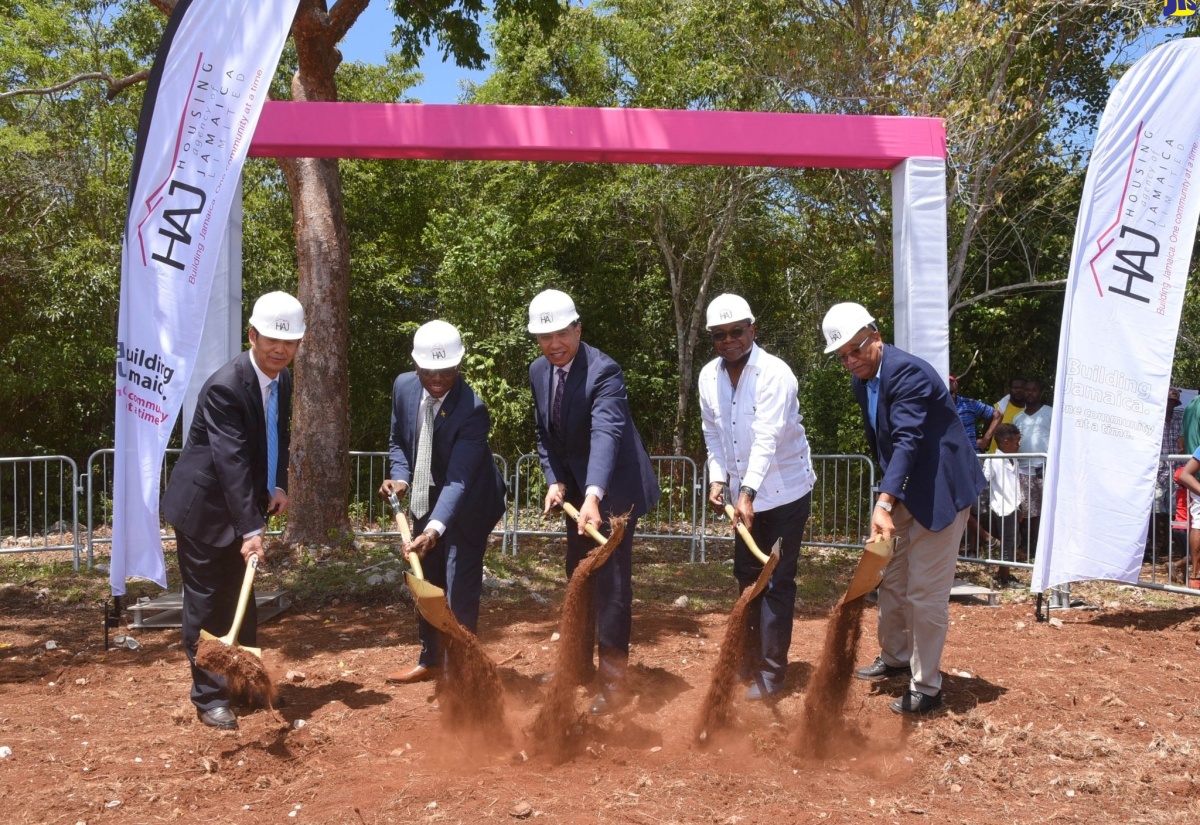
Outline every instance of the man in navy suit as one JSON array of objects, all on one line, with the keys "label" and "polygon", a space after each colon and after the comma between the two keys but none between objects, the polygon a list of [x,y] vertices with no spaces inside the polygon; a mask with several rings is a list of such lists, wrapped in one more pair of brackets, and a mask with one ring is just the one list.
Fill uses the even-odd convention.
[{"label": "man in navy suit", "polygon": [[827,353],[834,353],[852,375],[852,391],[862,411],[868,443],[883,472],[872,516],[872,532],[886,540],[896,536],[895,554],[884,572],[878,595],[878,635],[881,652],[873,663],[856,671],[856,677],[874,682],[901,674],[910,675],[909,691],[890,705],[894,712],[921,717],[942,708],[940,661],[949,624],[948,601],[956,566],[956,558],[971,506],[987,483],[942,377],[924,360],[883,342],[873,317],[858,303],[842,303],[830,308],[823,321]]},{"label": "man in navy suit", "polygon": [[[566,500],[579,509],[579,523],[568,524],[566,568],[568,578],[595,544],[584,532],[588,524],[608,534],[607,522],[613,515],[630,514],[623,540],[603,567],[593,573],[596,628],[598,632],[600,689],[590,710],[599,715],[615,710],[627,700],[625,684],[631,626],[632,588],[632,541],[638,519],[658,502],[660,490],[650,459],[630,415],[625,381],[620,367],[604,353],[581,341],[581,324],[572,299],[560,290],[545,290],[530,303],[528,331],[535,336],[543,354],[530,365],[539,457],[548,486],[543,512],[547,515]],[[592,636],[587,634],[586,643],[591,658]]]},{"label": "man in navy suit", "polygon": [[[408,495],[409,509],[415,518],[414,540],[403,549],[418,554],[427,581],[445,590],[452,613],[461,625],[473,633],[477,630],[486,540],[504,511],[505,484],[493,460],[488,440],[490,418],[486,405],[458,374],[464,349],[459,331],[450,324],[436,319],[420,327],[415,334],[412,355],[418,369],[399,375],[394,382],[390,439],[390,477],[381,484],[380,495]],[[388,683],[404,684],[454,676],[447,672],[436,628],[418,616],[418,633],[422,648],[415,668],[387,676]]]},{"label": "man in navy suit", "polygon": [[[196,667],[194,663],[201,628],[218,636],[230,630],[247,564],[253,556],[263,561],[263,534],[268,516],[284,512],[288,504],[287,481],[292,383],[289,368],[305,332],[304,309],[293,296],[277,291],[257,299],[248,330],[250,348],[213,373],[201,389],[185,446],[173,470],[162,500],[163,517],[176,528],[178,561],[183,584],[183,638],[192,673],[191,699],[203,724],[224,730],[238,727],[223,676]],[[256,603],[251,596],[237,640],[242,646],[256,646]]]}]

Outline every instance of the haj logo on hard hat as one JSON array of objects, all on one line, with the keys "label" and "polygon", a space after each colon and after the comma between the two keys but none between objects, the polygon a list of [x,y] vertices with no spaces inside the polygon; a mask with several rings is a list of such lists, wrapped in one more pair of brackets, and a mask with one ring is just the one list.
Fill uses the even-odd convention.
[{"label": "haj logo on hard hat", "polygon": [[732,314],[731,310],[726,309],[721,311],[719,317],[723,320],[732,320]]},{"label": "haj logo on hard hat", "polygon": [[1163,11],[1162,15],[1164,18],[1179,17],[1186,17],[1195,14],[1197,10],[1197,0],[1163,0]]},{"label": "haj logo on hard hat", "polygon": [[275,331],[289,331],[289,323],[286,319],[280,318],[275,319]]},{"label": "haj logo on hard hat", "polygon": [[553,313],[542,313],[539,317],[540,322],[544,324],[550,324],[553,320]]},{"label": "haj logo on hard hat", "polygon": [[446,359],[446,349],[439,347],[431,349],[430,354],[431,359],[437,360]]},{"label": "haj logo on hard hat", "polygon": [[829,334],[830,343],[840,341],[843,335],[837,330],[832,330]]}]

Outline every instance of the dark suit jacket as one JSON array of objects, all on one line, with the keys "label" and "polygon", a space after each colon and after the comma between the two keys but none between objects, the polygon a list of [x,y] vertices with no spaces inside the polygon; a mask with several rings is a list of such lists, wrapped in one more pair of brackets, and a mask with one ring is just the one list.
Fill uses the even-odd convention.
[{"label": "dark suit jacket", "polygon": [[[504,508],[505,484],[494,462],[488,440],[490,416],[484,403],[460,376],[445,397],[434,420],[431,463],[430,519],[442,522],[448,530],[457,529],[472,537],[486,537],[503,515]],[[399,375],[394,383],[390,441],[391,479],[411,484],[416,457],[422,386],[415,371]]]},{"label": "dark suit jacket", "polygon": [[968,439],[946,385],[929,363],[891,345],[884,345],[875,428],[871,428],[868,415],[866,382],[853,377],[852,389],[862,411],[868,442],[884,473],[878,488],[902,501],[918,523],[929,530],[938,531],[949,525],[959,512],[972,504],[986,484],[973,446]]},{"label": "dark suit jacket", "polygon": [[[200,391],[186,445],[170,476],[162,502],[163,516],[179,531],[200,542],[223,548],[242,536],[265,527],[268,498],[264,400],[249,351],[244,351],[215,372]],[[290,406],[292,390],[291,372],[285,368],[279,375],[278,457],[276,485],[286,491],[290,434]]]},{"label": "dark suit jacket", "polygon": [[656,504],[660,496],[660,489],[651,462],[630,414],[625,381],[620,367],[601,351],[582,342],[569,371],[562,401],[563,436],[553,432],[550,421],[553,367],[543,355],[530,365],[530,377],[535,404],[539,458],[548,483],[566,483],[568,500],[579,501],[588,486],[597,485],[605,490],[602,512],[620,514],[632,510],[632,518],[640,517]]}]

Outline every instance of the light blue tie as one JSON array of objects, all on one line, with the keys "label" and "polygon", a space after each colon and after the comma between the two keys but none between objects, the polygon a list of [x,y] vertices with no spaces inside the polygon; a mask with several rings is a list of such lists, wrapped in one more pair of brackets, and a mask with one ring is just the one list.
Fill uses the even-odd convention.
[{"label": "light blue tie", "polygon": [[267,470],[267,488],[269,496],[273,496],[276,488],[278,455],[278,380],[274,379],[269,385],[266,412]]}]

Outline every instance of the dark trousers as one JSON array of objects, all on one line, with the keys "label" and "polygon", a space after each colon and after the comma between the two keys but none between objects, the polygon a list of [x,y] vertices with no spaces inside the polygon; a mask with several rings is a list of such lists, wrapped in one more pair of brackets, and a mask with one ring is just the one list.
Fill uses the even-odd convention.
[{"label": "dark trousers", "polygon": [[[240,552],[242,541],[239,537],[229,546],[219,547],[199,542],[177,531],[177,557],[183,584],[182,628],[185,651],[191,665],[192,685],[190,698],[200,712],[231,704],[224,676],[196,667],[195,660],[201,628],[217,636],[225,635],[231,627],[246,568],[245,561]],[[256,602],[252,591],[236,642],[244,646],[257,646],[257,617]]]},{"label": "dark trousers", "polygon": [[[767,690],[773,693],[782,689],[787,669],[797,589],[796,580],[800,549],[811,506],[811,493],[795,501],[769,510],[755,512],[751,534],[761,551],[768,555],[776,540],[781,540],[781,558],[771,576],[767,587],[751,606],[748,612],[746,643],[743,656],[742,675],[751,678],[761,677]],[[755,558],[739,535],[735,538],[734,555],[734,571],[740,590],[754,585],[764,566]]]},{"label": "dark trousers", "polygon": [[[587,660],[591,659],[593,634],[598,638],[600,678],[603,689],[620,688],[624,681],[630,646],[632,602],[632,545],[638,519],[629,519],[623,538],[605,564],[592,573],[594,631],[586,634]],[[597,544],[589,535],[578,535],[576,523],[567,517],[567,542],[566,571],[569,580],[578,565]],[[601,509],[605,521],[600,528],[603,534],[610,535],[609,514]]]},{"label": "dark trousers", "polygon": [[[422,560],[422,567],[427,581],[444,590],[452,613],[460,624],[472,633],[477,631],[482,589],[483,561],[489,531],[467,533],[451,525]],[[421,645],[421,651],[418,661],[420,665],[433,668],[445,666],[444,655],[439,639],[439,631],[418,613],[418,634]],[[426,519],[416,522],[417,534],[425,528]]]}]

